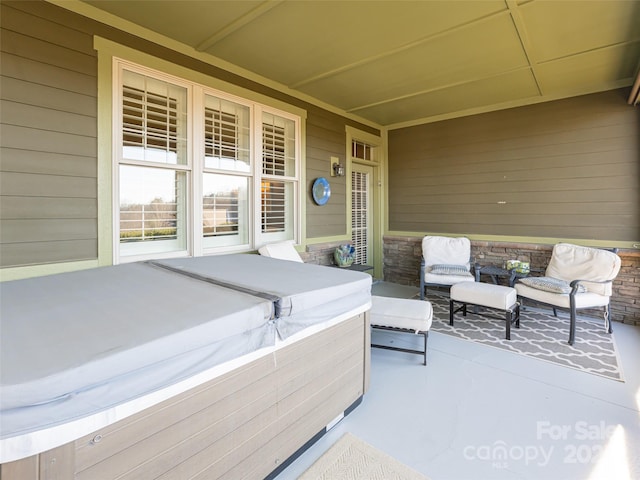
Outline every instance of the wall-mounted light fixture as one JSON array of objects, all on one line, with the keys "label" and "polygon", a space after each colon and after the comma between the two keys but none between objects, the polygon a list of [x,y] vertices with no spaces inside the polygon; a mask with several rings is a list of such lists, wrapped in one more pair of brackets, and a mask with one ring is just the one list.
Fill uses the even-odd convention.
[{"label": "wall-mounted light fixture", "polygon": [[345,175],[345,169],[343,165],[339,163],[339,158],[337,157],[331,157],[331,173],[330,171],[331,176],[335,176],[340,177]]}]

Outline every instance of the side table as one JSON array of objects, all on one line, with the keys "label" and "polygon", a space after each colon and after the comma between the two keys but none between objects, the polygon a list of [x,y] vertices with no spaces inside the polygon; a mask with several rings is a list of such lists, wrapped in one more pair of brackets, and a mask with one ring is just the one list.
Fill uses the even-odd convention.
[{"label": "side table", "polygon": [[481,266],[478,264],[474,265],[475,278],[476,282],[480,282],[480,275],[486,275],[490,276],[494,284],[499,285],[499,278],[506,278],[509,287],[513,287],[516,279],[528,277],[529,273],[524,273],[518,272],[514,269],[508,270],[504,268],[492,265]]},{"label": "side table", "polygon": [[335,264],[331,264],[330,266],[347,270],[362,272],[366,272],[370,270],[373,270],[374,267],[369,265],[359,264],[355,264],[355,263],[347,267],[339,267],[339,266]]}]

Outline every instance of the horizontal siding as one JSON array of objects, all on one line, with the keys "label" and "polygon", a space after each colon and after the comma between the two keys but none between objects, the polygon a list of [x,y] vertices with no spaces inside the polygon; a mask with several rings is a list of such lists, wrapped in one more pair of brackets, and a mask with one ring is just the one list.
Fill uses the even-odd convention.
[{"label": "horizontal siding", "polygon": [[31,105],[8,101],[0,101],[0,119],[4,125],[20,126],[28,128],[32,130],[40,130],[71,134],[72,135],[90,137],[94,142],[96,137],[96,125],[95,116],[82,115],[53,109],[36,105]]},{"label": "horizontal siding", "polygon": [[85,116],[96,117],[97,113],[97,103],[95,97],[51,86],[34,83],[4,76],[0,78],[0,87],[3,99],[20,104],[29,105],[33,105],[43,108]]},{"label": "horizontal siding", "polygon": [[42,197],[4,196],[0,205],[0,215],[3,219],[10,220],[35,219],[88,219],[95,218],[97,211],[97,203],[95,199]]},{"label": "horizontal siding", "polygon": [[[308,113],[306,128],[306,173],[307,177],[306,194],[307,209],[306,224],[306,238],[318,238],[322,237],[346,235],[347,212],[346,183],[346,177],[330,177],[331,157],[338,157],[344,165],[346,148],[346,133],[344,119],[336,115],[334,116],[325,115],[313,109]],[[314,203],[311,194],[311,190],[314,180],[319,177],[325,177],[329,180],[331,188],[331,196],[326,205],[319,206]]]},{"label": "horizontal siding", "polygon": [[89,177],[95,179],[97,175],[97,168],[95,157],[91,156],[82,156],[63,153],[56,153],[44,151],[27,150],[8,148],[0,148],[1,168],[3,172],[15,172],[54,175]]},{"label": "horizontal siding", "polygon": [[[20,9],[26,7],[29,9],[29,5],[25,5],[26,2],[3,2],[0,6],[0,13],[3,18],[3,26],[6,30],[16,32],[29,37],[62,47],[66,50],[75,51],[91,56],[94,55],[92,43],[86,43],[86,33],[72,28],[63,21],[57,21],[53,16],[41,17]],[[31,8],[38,5],[34,2]]]},{"label": "horizontal siding", "polygon": [[0,181],[0,187],[4,196],[45,197],[78,198],[88,198],[95,199],[96,182],[94,178],[58,176],[4,172]]},{"label": "horizontal siding", "polygon": [[586,96],[392,131],[389,135],[389,230],[465,234],[485,234],[536,237],[578,238],[604,240],[637,241],[640,237],[640,169],[638,160],[640,111],[626,105],[621,90]]},{"label": "horizontal siding", "polygon": [[66,219],[62,222],[55,218],[53,219],[24,219],[14,220],[10,219],[4,220],[3,228],[0,232],[0,243],[4,244],[13,243],[24,243],[54,241],[79,240],[86,240],[97,239],[97,231],[95,222],[91,219]]},{"label": "horizontal siding", "polygon": [[[41,85],[52,87],[61,92],[71,92],[95,98],[97,94],[96,85],[96,76],[72,71],[53,65],[45,64],[22,57],[2,52],[0,58],[2,65],[2,73],[3,77],[24,80],[29,83],[37,83]],[[73,108],[73,106],[68,106],[68,108]]]},{"label": "horizontal siding", "polygon": [[53,65],[57,67],[84,74],[96,76],[96,70],[97,60],[95,56],[61,47],[51,43],[3,28],[0,37],[2,44],[2,51],[8,53],[49,65]]},{"label": "horizontal siding", "polygon": [[2,197],[0,212],[0,266],[4,267],[84,260],[97,258],[97,63],[92,36],[17,8],[20,4],[5,4],[1,5],[1,34],[0,121],[2,129],[0,193]]},{"label": "horizontal siding", "polygon": [[91,157],[95,159],[97,154],[97,146],[95,138],[61,132],[42,130],[36,130],[28,127],[24,127],[4,124],[2,127],[3,131],[2,146],[8,148],[65,154]]},{"label": "horizontal siding", "polygon": [[0,244],[0,258],[4,259],[11,258],[16,265],[35,265],[95,259],[95,252],[97,248],[97,242],[94,238],[84,240],[72,240],[40,242],[32,242],[21,244]]}]

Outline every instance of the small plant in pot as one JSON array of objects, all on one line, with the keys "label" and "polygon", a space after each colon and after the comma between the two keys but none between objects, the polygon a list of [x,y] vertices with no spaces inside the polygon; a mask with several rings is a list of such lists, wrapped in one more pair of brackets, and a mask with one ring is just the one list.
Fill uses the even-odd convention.
[{"label": "small plant in pot", "polygon": [[355,255],[355,248],[349,244],[345,244],[337,247],[334,252],[334,259],[337,266],[342,267],[348,267],[352,265],[354,261]]}]

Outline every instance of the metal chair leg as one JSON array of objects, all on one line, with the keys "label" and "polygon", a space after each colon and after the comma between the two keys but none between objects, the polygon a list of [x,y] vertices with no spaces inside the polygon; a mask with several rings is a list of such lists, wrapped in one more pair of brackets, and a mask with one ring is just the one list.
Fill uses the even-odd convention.
[{"label": "metal chair leg", "polygon": [[427,348],[428,332],[425,332],[423,333],[424,337],[424,354],[423,365],[426,366],[427,364]]},{"label": "metal chair leg", "polygon": [[449,314],[449,324],[453,326],[454,324],[454,300],[450,300],[449,305],[450,303]]},{"label": "metal chair leg", "polygon": [[570,326],[569,345],[573,345],[575,340],[576,317],[576,309],[575,298],[571,294],[570,299]]},{"label": "metal chair leg", "polygon": [[607,304],[604,308],[605,330],[606,328],[609,334],[613,332],[612,328],[612,324],[610,316],[610,308]]}]

